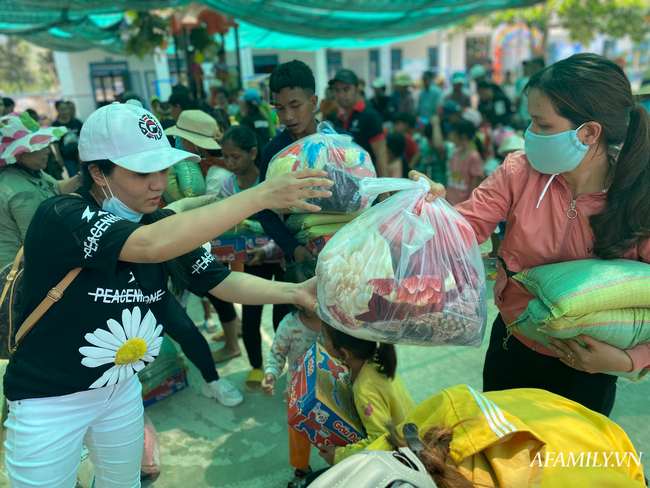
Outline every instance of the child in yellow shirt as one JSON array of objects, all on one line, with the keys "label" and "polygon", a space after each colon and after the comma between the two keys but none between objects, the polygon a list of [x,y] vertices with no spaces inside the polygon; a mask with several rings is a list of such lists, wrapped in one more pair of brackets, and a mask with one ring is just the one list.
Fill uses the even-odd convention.
[{"label": "child in yellow shirt", "polygon": [[359,442],[342,447],[333,447],[319,444],[320,454],[331,466],[352,455],[365,449],[376,440],[387,433],[386,425],[390,423],[399,424],[403,421],[415,405],[402,379],[396,371],[397,361],[395,347],[391,344],[379,344],[375,342],[358,339],[333,328],[323,322],[323,333],[326,350],[331,356],[340,360],[350,369],[354,400],[357,411],[368,436]]}]

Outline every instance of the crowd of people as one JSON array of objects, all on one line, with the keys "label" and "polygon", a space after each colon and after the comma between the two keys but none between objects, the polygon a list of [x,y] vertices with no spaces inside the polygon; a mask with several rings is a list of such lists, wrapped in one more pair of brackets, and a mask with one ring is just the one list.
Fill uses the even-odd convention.
[{"label": "crowd of people", "polygon": [[[309,464],[310,443],[290,428],[289,463],[296,472],[288,487],[324,487],[347,476],[349,485],[371,486],[369,479],[354,478],[358,469],[380,470],[388,481],[410,481],[413,486],[581,486],[590,474],[530,463],[541,449],[635,452],[625,432],[608,418],[616,398],[616,376],[604,373],[650,369],[650,343],[624,350],[590,339],[586,348],[574,341],[553,340],[548,348],[517,333],[504,349],[505,328],[521,315],[533,296],[511,278],[517,273],[544,264],[593,258],[620,258],[650,263],[650,116],[642,104],[649,98],[646,86],[633,96],[627,76],[615,63],[596,55],[582,53],[547,67],[541,59],[524,62],[523,77],[496,85],[483,65],[453,75],[448,93],[431,72],[423,73],[419,91],[409,73],[397,72],[391,81],[392,94],[381,77],[372,81],[373,96],[365,96],[365,82],[349,69],[341,69],[329,82],[320,105],[312,70],[297,59],[274,68],[265,94],[258,87],[231,93],[216,86],[205,100],[183,85],[175,85],[168,100],[150,99],[148,111],[135,94],[123,93],[119,101],[99,107],[84,123],[77,119],[73,102],[56,102],[57,119],[47,128],[34,112],[15,113],[12,100],[4,99],[0,130],[0,269],[11,267],[24,248],[22,321],[26,319],[61,281],[72,276],[63,295],[19,344],[3,378],[9,409],[5,460],[12,486],[74,487],[82,443],[89,448],[98,487],[138,487],[143,437],[143,410],[137,373],[158,356],[164,332],[174,339],[204,378],[201,394],[231,408],[243,403],[241,389],[270,396],[288,385],[295,361],[316,341],[350,370],[354,402],[368,437],[345,447],[317,446],[332,470],[313,473]],[[492,240],[497,272],[494,294],[499,313],[493,325],[483,371],[483,394],[463,385],[443,391],[416,407],[400,375],[396,347],[359,338],[332,327],[317,315],[316,266],[319,249],[300,241],[274,209],[294,208],[313,213],[321,210],[304,199],[331,196],[334,183],[325,171],[308,169],[266,179],[271,160],[294,143],[317,133],[320,121],[329,121],[334,132],[348,136],[369,154],[378,177],[426,179],[431,188],[428,199],[445,198],[469,222],[479,243]],[[221,265],[204,245],[245,221],[252,222],[270,238],[268,245],[250,250],[247,262]],[[251,367],[242,386],[220,377],[215,365],[241,355],[240,336]],[[599,470],[599,481],[618,486],[643,486],[641,465]],[[262,305],[273,304],[274,343],[267,358],[262,355]],[[205,337],[185,312],[191,293],[203,301]],[[367,450],[397,450],[405,461],[392,470],[388,457],[372,466]],[[223,347],[211,352],[208,341],[224,341]],[[218,334],[212,311],[213,306],[223,330]],[[287,365],[287,382],[277,382]],[[242,304],[241,318],[233,304]]]}]

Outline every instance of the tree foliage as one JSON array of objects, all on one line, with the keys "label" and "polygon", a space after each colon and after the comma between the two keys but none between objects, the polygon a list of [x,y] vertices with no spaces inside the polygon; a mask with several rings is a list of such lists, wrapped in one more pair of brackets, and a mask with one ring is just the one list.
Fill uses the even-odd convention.
[{"label": "tree foliage", "polygon": [[58,84],[51,51],[38,48],[28,42],[12,36],[1,36],[0,41],[0,90],[4,93],[33,93],[46,92],[55,90]]},{"label": "tree foliage", "polygon": [[157,47],[165,50],[171,26],[169,18],[165,18],[154,13],[150,12],[136,12],[131,15],[131,21],[125,25],[121,36],[124,42],[125,52],[130,55],[134,55],[142,58],[153,53]]},{"label": "tree foliage", "polygon": [[482,22],[486,22],[492,27],[504,24],[523,23],[530,27],[536,27],[546,33],[550,27],[560,27],[567,30],[570,40],[586,45],[590,44],[600,33],[615,38],[621,38],[629,35],[634,42],[642,42],[647,35],[650,22],[650,2],[646,0],[549,0],[548,2],[537,4],[527,8],[501,10],[487,16],[472,16],[456,27],[455,33],[466,32]]}]

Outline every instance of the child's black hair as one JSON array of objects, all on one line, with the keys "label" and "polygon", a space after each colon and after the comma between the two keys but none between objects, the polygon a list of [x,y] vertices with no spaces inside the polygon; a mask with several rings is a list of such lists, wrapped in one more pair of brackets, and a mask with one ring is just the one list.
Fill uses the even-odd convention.
[{"label": "child's black hair", "polygon": [[239,125],[237,126],[231,126],[224,134],[221,141],[221,145],[232,144],[247,152],[251,152],[253,148],[257,148],[257,153],[255,161],[255,164],[258,168],[261,157],[260,142],[257,135],[253,130],[246,126]]},{"label": "child's black hair", "polygon": [[312,97],[315,93],[315,79],[312,70],[304,63],[298,60],[292,61],[278,65],[272,72],[269,81],[269,88],[271,93],[280,93],[282,89],[287,88],[292,89],[299,88],[303,90],[308,97]]},{"label": "child's black hair", "polygon": [[414,128],[415,126],[416,120],[414,116],[408,113],[402,112],[398,112],[393,116],[392,121],[395,122],[402,122],[408,125],[409,127]]},{"label": "child's black hair", "polygon": [[197,104],[193,103],[188,94],[181,92],[173,92],[169,98],[168,103],[175,106],[180,106],[182,110],[188,110],[197,108]]},{"label": "child's black hair", "polygon": [[477,89],[493,89],[493,84],[488,81],[482,81],[477,84]]},{"label": "child's black hair", "polygon": [[374,342],[356,338],[338,330],[323,321],[323,333],[327,335],[330,339],[334,348],[338,351],[344,348],[350,352],[356,358],[374,363],[377,367],[378,371],[389,379],[394,379],[396,373],[397,363],[396,351],[394,345]]},{"label": "child's black hair", "polygon": [[406,140],[403,134],[397,134],[393,133],[388,136],[386,140],[386,146],[392,153],[396,158],[403,154],[406,148]]},{"label": "child's black hair", "polygon": [[424,134],[427,139],[431,139],[433,136],[433,127],[431,123],[427,124],[426,124],[424,128]]},{"label": "child's black hair", "polygon": [[316,269],[317,261],[314,259],[309,259],[299,262],[295,262],[287,263],[285,273],[285,282],[300,284],[316,276]]},{"label": "child's black hair", "polygon": [[473,123],[465,119],[461,119],[453,124],[451,130],[459,135],[465,135],[470,140],[472,140],[476,133],[476,129]]}]

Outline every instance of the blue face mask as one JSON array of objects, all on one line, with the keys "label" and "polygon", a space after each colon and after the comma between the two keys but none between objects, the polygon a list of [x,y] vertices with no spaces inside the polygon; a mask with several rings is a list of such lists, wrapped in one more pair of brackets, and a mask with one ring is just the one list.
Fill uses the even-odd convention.
[{"label": "blue face mask", "polygon": [[541,173],[552,175],[545,187],[538,201],[537,209],[556,174],[574,171],[583,159],[590,147],[580,142],[577,133],[586,124],[583,124],[575,130],[571,130],[548,136],[543,136],[532,133],[529,127],[525,135],[525,153],[532,167]]},{"label": "blue face mask", "polygon": [[577,133],[585,124],[583,124],[578,129],[547,136],[543,136],[532,133],[529,128],[526,132],[525,137],[525,153],[532,167],[541,173],[554,175],[572,171],[577,168],[590,147],[581,143],[578,138]]},{"label": "blue face mask", "polygon": [[105,198],[102,204],[102,209],[113,214],[123,218],[126,220],[136,223],[140,222],[144,214],[139,213],[134,211],[125,204],[114,195],[105,176],[102,172],[111,196],[107,196],[102,186],[102,191],[104,192]]}]

